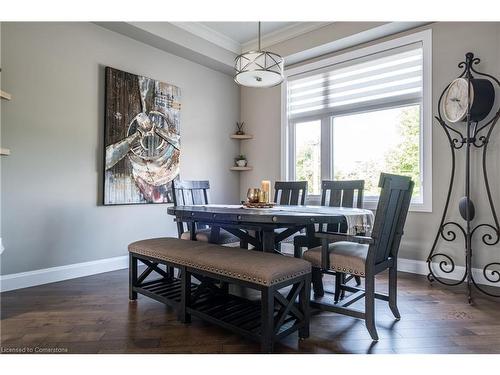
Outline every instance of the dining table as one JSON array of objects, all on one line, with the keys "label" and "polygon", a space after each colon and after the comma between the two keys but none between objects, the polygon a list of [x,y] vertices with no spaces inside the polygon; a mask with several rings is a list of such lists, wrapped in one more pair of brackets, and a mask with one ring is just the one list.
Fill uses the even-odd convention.
[{"label": "dining table", "polygon": [[274,252],[278,244],[287,238],[299,232],[303,232],[313,240],[315,233],[326,225],[344,223],[347,228],[347,233],[353,235],[360,234],[369,235],[373,222],[373,212],[366,209],[343,207],[316,206],[312,205],[291,206],[279,205],[267,208],[248,208],[241,204],[237,205],[217,204],[206,204],[202,205],[186,205],[172,206],[167,209],[168,214],[173,215],[175,221],[188,223],[191,240],[196,240],[196,227],[202,224],[211,228],[209,242],[217,243],[221,228],[237,237],[240,241],[240,247],[247,247],[250,243],[255,249],[267,252]]}]

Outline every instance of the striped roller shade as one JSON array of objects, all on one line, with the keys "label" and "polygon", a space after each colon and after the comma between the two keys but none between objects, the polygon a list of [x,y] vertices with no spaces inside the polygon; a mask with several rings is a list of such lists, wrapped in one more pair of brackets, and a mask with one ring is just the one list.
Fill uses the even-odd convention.
[{"label": "striped roller shade", "polygon": [[415,43],[360,58],[294,76],[288,77],[287,84],[288,115],[289,119],[295,119],[325,114],[341,114],[347,112],[366,110],[388,104],[405,104],[420,101],[422,96],[423,54],[421,43]]}]

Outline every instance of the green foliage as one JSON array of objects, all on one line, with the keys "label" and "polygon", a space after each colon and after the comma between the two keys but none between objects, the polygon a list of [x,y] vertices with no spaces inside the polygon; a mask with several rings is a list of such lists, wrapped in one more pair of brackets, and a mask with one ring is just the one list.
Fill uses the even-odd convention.
[{"label": "green foliage", "polygon": [[401,136],[401,141],[396,148],[387,153],[385,157],[386,171],[391,173],[409,176],[415,183],[414,196],[419,196],[421,190],[419,154],[420,128],[420,106],[412,106],[404,109],[401,114],[398,129]]},{"label": "green foliage", "polygon": [[339,168],[335,171],[335,179],[343,180],[350,179],[365,179],[365,194],[368,196],[375,196],[379,194],[378,184],[380,172],[384,172],[410,176],[415,183],[414,196],[418,196],[420,192],[419,138],[420,122],[420,106],[412,106],[402,109],[397,126],[401,141],[394,147],[387,152],[382,160],[372,159],[359,162],[354,169],[346,170]]},{"label": "green foliage", "polygon": [[[375,196],[379,194],[378,184],[380,173],[384,172],[410,176],[415,183],[414,196],[418,196],[421,192],[419,154],[420,106],[412,106],[402,109],[397,126],[397,130],[400,136],[401,141],[394,147],[387,151],[382,159],[371,159],[358,162],[355,167],[348,170],[344,170],[340,168],[335,169],[334,179],[339,180],[344,180],[361,179],[365,180],[365,195],[370,196]],[[308,181],[310,193],[314,190],[318,190],[315,194],[319,193],[319,165],[317,165],[319,154],[315,157],[314,153],[318,146],[314,141],[305,145],[297,151],[296,162],[296,179]]]},{"label": "green foliage", "polygon": [[308,182],[308,187],[309,193],[319,193],[319,181],[320,177],[316,175],[319,171],[319,165],[314,165],[319,161],[313,156],[314,151],[319,145],[315,142],[311,142],[306,144],[299,150],[297,150],[298,153],[296,159],[296,180],[304,180]]}]

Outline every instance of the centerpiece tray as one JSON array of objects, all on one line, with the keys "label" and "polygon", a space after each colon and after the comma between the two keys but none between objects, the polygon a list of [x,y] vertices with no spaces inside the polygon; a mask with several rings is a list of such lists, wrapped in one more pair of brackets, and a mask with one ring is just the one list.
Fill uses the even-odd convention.
[{"label": "centerpiece tray", "polygon": [[248,208],[272,208],[277,204],[273,202],[266,203],[262,202],[251,203],[249,202],[244,202],[243,205],[243,207]]}]

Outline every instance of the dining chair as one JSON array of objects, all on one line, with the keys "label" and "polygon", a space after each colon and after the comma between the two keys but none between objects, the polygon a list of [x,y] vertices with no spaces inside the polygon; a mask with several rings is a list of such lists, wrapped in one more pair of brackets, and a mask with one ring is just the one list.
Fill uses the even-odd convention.
[{"label": "dining chair", "polygon": [[[321,200],[320,204],[321,206],[357,208],[363,208],[364,180],[323,180],[322,185]],[[320,239],[315,237],[313,238],[303,235],[297,235],[294,239],[294,257],[302,257],[302,248],[305,247],[309,249],[320,245]],[[347,228],[345,223],[336,223],[334,224],[328,224],[326,231],[331,232],[346,232]],[[323,231],[324,227],[319,229]]]},{"label": "dining chair", "polygon": [[[364,180],[323,180],[322,183],[321,201],[320,205],[332,207],[363,208]],[[298,235],[294,237],[294,257],[298,258],[302,257],[302,248],[310,249],[321,245],[321,240],[316,237],[312,237],[304,235]],[[347,233],[347,226],[345,222],[329,224],[325,228],[319,227],[320,231],[333,232],[342,233]],[[324,293],[322,286],[322,275],[315,274],[315,294],[319,294]],[[343,277],[342,283],[346,283],[354,278],[358,287],[361,283],[360,277],[356,275],[343,275],[340,276]],[[335,289],[335,301],[344,297],[344,293]],[[321,284],[321,289],[316,290],[319,284]]]},{"label": "dining chair", "polygon": [[274,198],[274,202],[280,205],[304,205],[306,200],[307,192],[307,181],[276,181],[274,186],[275,192]]},{"label": "dining chair", "polygon": [[[343,290],[354,293],[343,299],[340,303],[330,304],[320,301],[313,301],[312,305],[320,309],[363,319],[371,337],[375,341],[379,340],[375,322],[375,299],[380,299],[388,302],[391,310],[396,319],[400,320],[400,315],[397,305],[397,258],[402,235],[411,199],[414,183],[409,177],[382,173],[380,177],[379,184],[381,191],[371,236],[353,236],[342,233],[319,232],[315,235],[321,239],[322,245],[304,252],[303,258],[311,262],[313,267],[313,273],[330,273],[335,275],[336,283],[336,290]],[[386,295],[375,292],[375,275],[389,269],[389,293]],[[360,276],[365,279],[365,289],[346,285],[341,280],[341,275],[346,273]],[[364,297],[365,307],[364,311],[347,307]]]},{"label": "dining chair", "polygon": [[[192,181],[174,180],[172,183],[172,188],[173,202],[175,206],[188,205],[198,205],[209,204],[209,192],[210,186],[209,181],[204,180],[200,181]],[[238,238],[223,229],[215,232],[215,237],[211,239],[212,230],[209,226],[201,224],[195,224],[195,239],[199,241],[210,242],[221,244],[227,244],[239,242]],[[181,222],[177,221],[178,237],[187,240],[191,239],[190,227],[190,223]]]},{"label": "dining chair", "polygon": [[[307,194],[307,189],[308,185],[307,181],[276,181],[274,187],[275,192],[274,197],[274,202],[280,205],[293,205],[291,206],[305,205]],[[281,241],[277,241],[275,248],[277,251],[281,251],[281,242],[285,242],[292,243],[295,235],[285,238]],[[286,228],[276,230],[278,237],[286,232]]]}]

